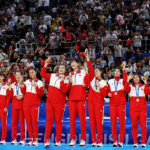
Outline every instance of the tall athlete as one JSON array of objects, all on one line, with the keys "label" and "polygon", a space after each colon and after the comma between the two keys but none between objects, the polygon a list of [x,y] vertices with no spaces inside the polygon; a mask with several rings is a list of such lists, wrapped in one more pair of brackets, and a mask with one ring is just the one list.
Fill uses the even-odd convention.
[{"label": "tall athlete", "polygon": [[75,132],[76,120],[78,114],[80,119],[81,133],[81,139],[80,146],[85,146],[86,130],[86,85],[88,85],[88,75],[86,75],[86,71],[82,69],[79,68],[79,61],[75,59],[74,58],[71,62],[71,66],[73,71],[69,74],[70,89],[69,96],[68,104],[69,106],[70,124],[70,129],[71,141],[69,145],[70,146],[74,146],[76,143],[76,139]]},{"label": "tall athlete", "polygon": [[[93,70],[93,67],[89,57],[88,51],[86,50],[87,51],[85,55],[86,55],[87,62],[89,70],[90,90],[89,88],[88,100],[89,116],[91,130],[92,142],[92,146],[96,146],[101,147],[103,146],[102,141],[103,143],[103,121],[104,103],[104,98],[107,94],[107,84],[102,78],[102,70],[99,68],[95,68],[95,70]],[[97,134],[97,139],[96,136],[96,132]]]},{"label": "tall athlete", "polygon": [[46,116],[47,118],[45,132],[45,147],[48,147],[50,144],[49,140],[52,127],[54,121],[55,119],[56,131],[56,142],[55,146],[60,146],[61,142],[62,128],[63,127],[62,124],[63,116],[65,108],[66,98],[66,94],[69,88],[69,83],[68,79],[65,75],[66,69],[64,65],[60,65],[58,68],[58,73],[56,74],[57,73],[50,74],[52,73],[46,73],[47,68],[51,61],[51,57],[49,57],[46,61],[44,66],[41,71],[41,76],[47,81],[49,81],[49,85],[47,97],[46,106]]},{"label": "tall athlete", "polygon": [[[128,77],[128,78],[127,82],[125,86],[125,90],[129,93],[130,101],[130,116],[132,124],[132,135],[134,143],[134,145],[132,146],[137,147],[138,145],[138,139],[137,141],[138,133],[138,121],[140,124],[141,129],[142,143],[142,147],[146,147],[147,131],[147,108],[146,95],[150,94],[149,93],[149,87],[146,79],[145,81],[143,77],[144,84],[141,84],[141,77],[137,74],[130,74]],[[132,78],[133,82],[133,84],[129,84],[129,82]]]},{"label": "tall athlete", "polygon": [[22,86],[21,85],[21,90],[23,94],[24,92],[24,101],[23,106],[25,118],[27,125],[29,136],[30,140],[29,138],[28,146],[33,145],[37,146],[38,144],[38,126],[39,108],[41,96],[43,95],[43,84],[41,80],[37,79],[37,71],[35,69],[31,68],[29,71],[29,75],[30,79],[26,80]]},{"label": "tall athlete", "polygon": [[[124,88],[125,82],[126,84],[127,76],[125,69],[126,65],[126,64],[124,61],[123,66],[123,79],[121,79],[121,70],[118,68],[115,69],[115,73],[114,74],[115,78],[108,81],[108,95],[110,98],[110,113],[111,125],[113,141],[113,146],[116,147],[116,146],[123,147],[123,143],[125,134],[125,108],[126,100]],[[119,118],[120,128],[120,139],[118,142],[117,137],[117,117]]]}]

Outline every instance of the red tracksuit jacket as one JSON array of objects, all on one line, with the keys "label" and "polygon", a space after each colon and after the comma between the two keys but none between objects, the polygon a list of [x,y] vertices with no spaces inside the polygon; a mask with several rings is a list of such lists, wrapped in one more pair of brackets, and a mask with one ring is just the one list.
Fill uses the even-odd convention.
[{"label": "red tracksuit jacket", "polygon": [[70,73],[72,80],[72,84],[70,84],[70,87],[69,98],[67,99],[72,100],[86,100],[86,86],[90,85],[89,84],[89,79],[87,78],[89,78],[88,74],[86,74],[85,70],[78,69],[77,72],[77,73],[72,72]]},{"label": "red tracksuit jacket", "polygon": [[[32,106],[36,105],[38,106],[40,105],[40,101],[41,97],[43,94],[43,86],[44,88],[42,81],[37,79],[36,81],[31,80],[33,79],[29,79],[25,81],[24,84],[24,88],[21,88],[21,92],[26,96],[24,96],[24,100],[23,105],[26,106]],[[33,86],[33,82],[34,83],[37,85],[36,88]]]},{"label": "red tracksuit jacket", "polygon": [[125,91],[129,93],[130,101],[130,109],[133,110],[138,111],[147,110],[146,96],[145,98],[145,96],[149,94],[149,88],[148,84],[142,85],[144,84],[140,84],[139,93],[139,100],[137,103],[137,98],[136,94],[135,85],[131,84],[133,85],[129,85],[128,81],[127,83],[126,81],[125,87]]},{"label": "red tracksuit jacket", "polygon": [[0,109],[7,108],[8,109],[10,101],[10,89],[9,91],[7,84],[6,86],[6,81],[1,88],[0,91]]},{"label": "red tracksuit jacket", "polygon": [[[108,81],[108,93],[112,93],[112,97],[110,99],[110,105],[119,105],[126,104],[126,100],[124,86],[126,82],[127,78],[127,75],[125,69],[123,72],[123,79],[119,78],[111,79]],[[115,95],[115,89],[114,80],[119,81],[119,83],[117,89],[117,95]]]},{"label": "red tracksuit jacket", "polygon": [[[88,97],[88,101],[90,102],[97,103],[102,103],[100,104],[104,105],[104,98],[107,94],[107,84],[103,79],[99,79],[101,80],[95,78],[94,76],[94,72],[93,67],[90,61],[88,62],[87,63],[89,68],[89,72],[90,86]],[[96,81],[98,81],[101,87],[100,90],[97,91],[97,88],[95,84],[96,84]]]},{"label": "red tracksuit jacket", "polygon": [[66,76],[65,76],[63,81],[60,81],[60,78],[58,74],[54,74],[46,73],[47,68],[45,67],[43,67],[41,71],[41,76],[47,81],[49,81],[49,84],[47,98],[47,102],[54,103],[65,103],[66,101],[66,94],[69,88],[69,82]]}]

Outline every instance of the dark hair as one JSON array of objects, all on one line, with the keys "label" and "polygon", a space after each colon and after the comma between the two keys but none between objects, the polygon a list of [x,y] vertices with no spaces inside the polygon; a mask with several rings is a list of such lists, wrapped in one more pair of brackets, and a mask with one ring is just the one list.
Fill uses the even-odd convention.
[{"label": "dark hair", "polygon": [[59,66],[58,64],[58,69],[60,66],[64,66],[66,70],[66,68],[67,68],[65,64],[60,64]]},{"label": "dark hair", "polygon": [[22,75],[24,74],[19,70],[17,70],[16,73],[20,73]]},{"label": "dark hair", "polygon": [[78,63],[78,65],[80,61],[77,59],[73,59],[72,58],[71,63],[74,62]]},{"label": "dark hair", "polygon": [[104,74],[103,69],[99,67],[95,67],[94,70],[97,69],[101,72],[101,78],[104,79]]},{"label": "dark hair", "polygon": [[36,72],[38,71],[34,68],[30,68],[28,71],[29,73],[30,70],[34,70]]},{"label": "dark hair", "polygon": [[122,73],[122,69],[119,67],[117,67],[116,66],[115,71],[117,70],[121,71],[119,72]]},{"label": "dark hair", "polygon": [[[141,74],[140,74],[136,72],[133,73],[133,78],[134,76],[138,76],[140,80],[139,83],[144,84],[143,80],[141,78]],[[130,82],[133,84],[134,84],[134,82],[132,78]]]}]

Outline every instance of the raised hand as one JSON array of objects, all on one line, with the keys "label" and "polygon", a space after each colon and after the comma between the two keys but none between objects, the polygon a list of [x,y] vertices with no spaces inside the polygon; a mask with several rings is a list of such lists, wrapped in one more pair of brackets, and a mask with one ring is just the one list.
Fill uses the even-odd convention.
[{"label": "raised hand", "polygon": [[144,76],[142,76],[141,79],[146,85],[147,83],[147,78]]},{"label": "raised hand", "polygon": [[45,65],[43,66],[47,67],[48,63],[49,65],[51,61],[51,57],[49,56],[47,60],[46,58]]},{"label": "raised hand", "polygon": [[88,69],[87,64],[84,64],[84,69],[86,73],[88,73]]},{"label": "raised hand", "polygon": [[125,60],[122,64],[123,66],[123,70],[125,70],[126,66],[126,62]]},{"label": "raised hand", "polygon": [[133,75],[134,74],[130,73],[127,80],[129,82],[132,78],[133,80]]},{"label": "raised hand", "polygon": [[87,62],[90,61],[89,52],[87,48],[86,47],[84,54],[86,58]]}]

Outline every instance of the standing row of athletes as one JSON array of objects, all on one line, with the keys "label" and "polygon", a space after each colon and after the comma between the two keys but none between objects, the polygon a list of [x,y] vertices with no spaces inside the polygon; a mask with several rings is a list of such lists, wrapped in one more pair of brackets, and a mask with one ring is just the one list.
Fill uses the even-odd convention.
[{"label": "standing row of athletes", "polygon": [[[65,75],[66,69],[64,65],[60,65],[58,69],[58,74],[51,73],[46,73],[47,68],[51,62],[50,56],[45,62],[45,64],[41,71],[41,75],[49,84],[46,103],[46,113],[45,142],[45,147],[48,147],[50,144],[49,140],[53,123],[55,119],[56,133],[56,146],[60,146],[61,142],[62,129],[63,125],[62,123],[66,100],[67,91],[69,91],[68,101],[70,120],[70,129],[71,141],[68,146],[74,146],[76,143],[75,129],[76,125],[76,118],[79,114],[81,130],[81,141],[80,146],[85,146],[86,130],[86,87],[90,86],[88,97],[88,104],[92,143],[92,146],[97,146],[102,147],[103,135],[103,122],[104,100],[105,95],[110,97],[110,111],[111,125],[113,140],[113,147],[118,146],[122,148],[125,134],[125,107],[126,101],[125,92],[128,92],[130,97],[130,114],[132,125],[132,134],[134,143],[134,147],[138,147],[137,135],[138,137],[138,121],[140,122],[142,141],[142,147],[146,147],[147,130],[146,126],[147,112],[146,95],[150,94],[150,90],[148,85],[146,79],[142,78],[144,84],[141,84],[141,77],[137,74],[131,74],[127,77],[126,70],[125,72],[126,63],[123,63],[123,80],[121,77],[121,70],[116,67],[114,78],[108,81],[108,85],[102,78],[102,70],[99,68],[93,68],[92,64],[89,57],[88,50],[86,50],[85,55],[87,62],[88,69],[80,69],[78,60],[71,60],[71,66],[73,71],[67,76]],[[29,71],[29,75],[30,79],[23,81],[23,77],[20,71],[16,72],[16,82],[11,84],[9,80],[5,79],[4,73],[0,73],[0,117],[2,124],[2,135],[0,143],[5,145],[6,143],[5,139],[7,134],[7,114],[10,100],[12,97],[12,140],[11,144],[17,144],[18,120],[20,123],[20,131],[21,139],[19,144],[25,144],[25,121],[26,121],[29,137],[28,145],[38,145],[38,118],[40,101],[44,88],[42,81],[37,78],[35,69],[31,68]],[[117,142],[117,118],[119,118],[120,128],[120,138]],[[129,83],[131,79],[134,80],[132,84]]]}]

